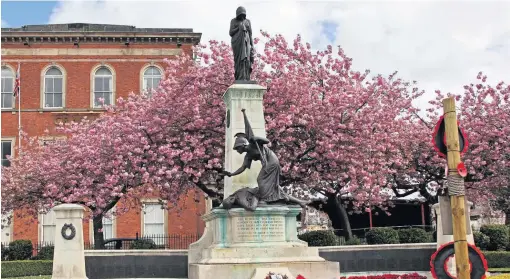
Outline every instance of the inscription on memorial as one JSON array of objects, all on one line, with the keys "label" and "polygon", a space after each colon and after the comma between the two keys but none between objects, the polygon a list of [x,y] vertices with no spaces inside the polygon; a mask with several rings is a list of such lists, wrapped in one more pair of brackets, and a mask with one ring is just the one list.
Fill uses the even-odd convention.
[{"label": "inscription on memorial", "polygon": [[250,216],[248,217],[238,217],[236,221],[236,226],[237,236],[238,240],[242,241],[251,240],[284,240],[285,236],[285,222],[284,217],[274,216]]}]

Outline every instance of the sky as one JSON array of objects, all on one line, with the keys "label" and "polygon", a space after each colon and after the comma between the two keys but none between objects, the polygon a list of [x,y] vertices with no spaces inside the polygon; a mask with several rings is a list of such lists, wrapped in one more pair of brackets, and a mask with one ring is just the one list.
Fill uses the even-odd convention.
[{"label": "sky", "polygon": [[396,71],[401,79],[418,81],[418,86],[428,92],[419,104],[425,105],[427,99],[432,99],[434,90],[463,94],[463,85],[475,82],[477,73],[482,71],[489,76],[488,81],[494,84],[502,80],[510,81],[510,10],[510,1],[472,0],[415,0],[386,1],[380,0],[364,1],[360,0],[332,1],[234,1],[230,0],[148,1],[78,1],[36,2],[1,2],[2,27],[17,27],[28,24],[63,23],[77,22],[133,25],[138,27],[189,28],[202,33],[202,43],[212,40],[229,41],[228,31],[230,19],[234,17],[236,8],[241,5],[247,9],[247,17],[251,20],[255,37],[260,36],[261,29],[272,34],[282,34],[291,42],[299,33],[303,40],[311,43],[314,49],[323,49],[329,44],[335,47],[340,45],[348,56],[353,58],[353,68],[360,71],[370,69],[372,74],[388,75]]}]

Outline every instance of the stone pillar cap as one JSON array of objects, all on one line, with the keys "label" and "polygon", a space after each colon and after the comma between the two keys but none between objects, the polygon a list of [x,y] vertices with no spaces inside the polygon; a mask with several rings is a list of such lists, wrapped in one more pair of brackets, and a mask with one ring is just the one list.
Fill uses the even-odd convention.
[{"label": "stone pillar cap", "polygon": [[84,211],[85,210],[83,206],[76,204],[61,204],[56,206],[52,209],[55,211],[71,211],[80,210]]}]

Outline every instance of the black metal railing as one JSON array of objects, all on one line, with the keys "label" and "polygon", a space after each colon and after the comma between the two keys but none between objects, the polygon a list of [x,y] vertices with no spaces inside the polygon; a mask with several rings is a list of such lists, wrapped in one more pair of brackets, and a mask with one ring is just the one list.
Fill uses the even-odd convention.
[{"label": "black metal railing", "polygon": [[[180,234],[158,235],[145,235],[141,236],[137,233],[131,238],[119,238],[105,239],[105,247],[102,249],[111,250],[147,249],[168,249],[172,250],[183,249],[188,249],[189,245],[200,239],[201,235],[199,234]],[[38,242],[36,243],[32,243],[32,255],[26,259],[36,259],[47,254],[51,255],[53,254],[52,247],[54,247],[54,242]],[[85,250],[96,250],[95,246],[93,242],[85,242],[84,245]],[[2,254],[6,251],[9,249],[9,243],[2,243]],[[3,254],[2,260],[8,260],[5,259]]]}]

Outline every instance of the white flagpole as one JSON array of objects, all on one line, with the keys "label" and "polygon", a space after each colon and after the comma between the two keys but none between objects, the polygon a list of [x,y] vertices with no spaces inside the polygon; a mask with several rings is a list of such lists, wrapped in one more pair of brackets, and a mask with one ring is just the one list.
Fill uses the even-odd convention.
[{"label": "white flagpole", "polygon": [[[18,88],[18,153],[21,153],[21,83],[20,66],[20,62],[18,62],[19,83]],[[20,156],[20,154],[17,155]]]}]

